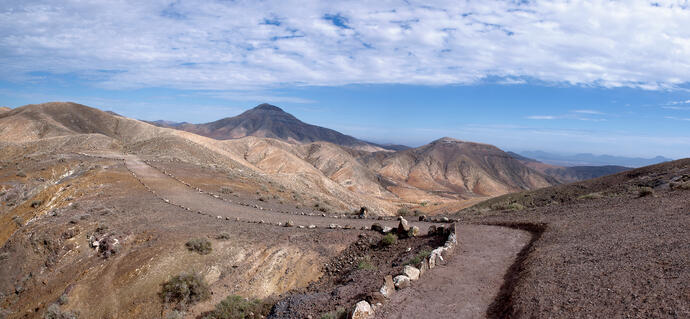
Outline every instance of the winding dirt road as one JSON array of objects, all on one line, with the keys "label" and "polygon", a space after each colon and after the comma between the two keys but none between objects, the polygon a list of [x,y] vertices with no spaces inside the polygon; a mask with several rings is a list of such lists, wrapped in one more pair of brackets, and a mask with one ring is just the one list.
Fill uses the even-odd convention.
[{"label": "winding dirt road", "polygon": [[[522,248],[530,241],[530,233],[504,227],[477,225],[456,225],[458,244],[455,253],[445,265],[440,265],[431,270],[409,288],[396,292],[388,303],[377,309],[376,318],[486,318],[486,311],[498,294],[503,283],[504,276]],[[355,227],[370,226],[374,221],[386,226],[397,227],[397,221],[381,221],[369,219],[346,219],[329,217],[287,214],[253,208],[221,200],[195,190],[153,168],[134,155],[120,155],[116,158],[124,159],[127,167],[152,191],[172,204],[190,208],[192,212],[201,212],[206,215],[226,217],[243,221],[255,222],[262,221],[275,224],[291,220],[297,225],[315,225],[320,228],[327,228],[330,224],[349,225]],[[412,221],[424,232],[433,223]]]}]

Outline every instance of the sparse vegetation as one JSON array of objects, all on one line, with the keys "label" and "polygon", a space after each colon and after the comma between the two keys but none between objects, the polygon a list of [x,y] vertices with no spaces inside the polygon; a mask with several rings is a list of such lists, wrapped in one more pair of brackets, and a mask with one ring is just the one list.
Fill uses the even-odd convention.
[{"label": "sparse vegetation", "polygon": [[200,273],[183,273],[174,277],[162,284],[159,296],[164,304],[169,305],[173,305],[176,310],[185,310],[189,306],[201,301],[208,299],[210,296],[210,289]]},{"label": "sparse vegetation", "polygon": [[211,242],[208,239],[204,238],[197,238],[195,239],[190,240],[184,245],[186,246],[188,250],[196,252],[202,255],[204,255],[209,254],[212,250]]},{"label": "sparse vegetation", "polygon": [[430,255],[431,251],[432,250],[425,249],[416,254],[414,257],[407,261],[403,263],[403,267],[405,265],[411,265],[415,266],[420,264],[426,257]]},{"label": "sparse vegetation", "polygon": [[382,238],[380,243],[381,243],[382,246],[389,246],[393,245],[397,243],[398,238],[395,234],[389,233]]},{"label": "sparse vegetation", "polygon": [[496,210],[504,210],[517,211],[524,210],[525,206],[521,204],[516,202],[511,202],[513,203],[503,203],[495,204],[491,206],[491,209]]},{"label": "sparse vegetation", "polygon": [[216,236],[216,239],[221,240],[229,240],[230,238],[230,234],[226,232],[222,232]]},{"label": "sparse vegetation", "polygon": [[404,217],[410,215],[410,211],[407,207],[403,207],[397,210],[397,214]]},{"label": "sparse vegetation", "polygon": [[372,264],[370,256],[366,256],[361,260],[359,261],[357,269],[362,270],[373,270],[377,268]]},{"label": "sparse vegetation", "polygon": [[675,189],[686,190],[690,190],[690,181],[686,182],[678,183],[672,183],[670,184],[671,188]]},{"label": "sparse vegetation", "polygon": [[342,307],[335,310],[321,315],[320,319],[346,319],[347,317],[347,311]]},{"label": "sparse vegetation", "polygon": [[57,300],[57,303],[60,305],[64,305],[68,303],[69,301],[69,299],[67,295],[66,294],[62,294]]},{"label": "sparse vegetation", "polygon": [[23,226],[23,219],[19,216],[15,216],[11,219],[20,227]]},{"label": "sparse vegetation", "polygon": [[220,192],[223,194],[229,194],[233,193],[233,191],[230,187],[222,186],[224,187],[220,187]]},{"label": "sparse vegetation", "polygon": [[604,197],[601,193],[591,193],[583,195],[582,195],[576,198],[579,200],[589,200],[600,199]]},{"label": "sparse vegetation", "polygon": [[17,177],[27,177],[27,175],[22,171],[18,171],[16,174]]},{"label": "sparse vegetation", "polygon": [[61,310],[59,305],[57,304],[53,304],[48,307],[44,313],[43,318],[44,319],[74,319],[78,318],[78,315],[74,313],[67,311],[63,311]]},{"label": "sparse vegetation", "polygon": [[256,299],[246,299],[240,296],[234,295],[228,297],[216,305],[215,309],[203,317],[205,319],[240,319],[263,318],[268,315],[272,307],[272,303],[263,301]]},{"label": "sparse vegetation", "polygon": [[652,188],[650,187],[641,187],[638,192],[638,196],[640,197],[653,196],[654,194],[654,192]]}]

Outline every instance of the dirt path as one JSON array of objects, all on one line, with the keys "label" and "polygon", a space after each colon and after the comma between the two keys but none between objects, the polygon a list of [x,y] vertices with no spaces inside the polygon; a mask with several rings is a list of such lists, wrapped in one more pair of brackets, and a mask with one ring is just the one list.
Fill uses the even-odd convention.
[{"label": "dirt path", "polygon": [[[229,217],[233,219],[238,218],[242,221],[263,221],[267,223],[284,223],[289,220],[294,222],[295,226],[301,225],[303,226],[314,225],[320,228],[326,228],[333,224],[342,226],[349,225],[356,228],[371,226],[375,221],[385,226],[397,227],[397,221],[380,221],[369,219],[354,219],[288,214],[258,209],[221,200],[196,191],[150,166],[135,156],[125,156],[126,166],[139,177],[141,181],[158,195],[168,200],[171,204],[175,204],[190,208],[194,212],[200,211],[213,216]],[[418,226],[423,233],[434,223],[411,221],[409,224]]]},{"label": "dirt path", "polygon": [[489,226],[472,226],[458,228],[458,247],[447,265],[437,266],[422,281],[414,283],[411,289],[399,290],[386,305],[377,310],[377,318],[485,318],[487,309],[497,295],[503,282],[503,276],[514,261],[519,251],[531,240],[528,232],[501,227]]},{"label": "dirt path", "polygon": [[[458,248],[447,264],[438,266],[410,288],[397,292],[387,304],[377,310],[377,318],[479,318],[486,317],[486,311],[499,292],[504,276],[519,252],[531,240],[528,232],[497,226],[467,225],[457,225]],[[397,227],[397,221],[377,221],[369,219],[346,219],[329,217],[287,214],[258,209],[224,201],[196,191],[150,166],[137,157],[129,155],[124,157],[127,167],[140,178],[142,182],[157,194],[175,204],[190,208],[192,214],[198,211],[215,216],[238,218],[243,221],[262,221],[274,224],[291,220],[297,225],[315,225],[320,228],[327,228],[330,224],[349,225],[355,227],[370,226],[374,221],[392,227]],[[411,221],[424,232],[432,223]]]}]

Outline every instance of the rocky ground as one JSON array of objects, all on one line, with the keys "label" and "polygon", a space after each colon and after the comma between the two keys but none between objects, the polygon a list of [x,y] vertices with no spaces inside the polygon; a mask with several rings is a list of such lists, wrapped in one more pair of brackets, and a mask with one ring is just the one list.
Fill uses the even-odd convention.
[{"label": "rocky ground", "polygon": [[[98,157],[79,154],[55,155],[44,154],[36,158],[3,162],[0,179],[3,188],[2,217],[5,221],[3,245],[0,251],[0,309],[7,318],[41,318],[51,306],[65,312],[78,313],[81,318],[151,318],[161,316],[165,307],[158,296],[162,283],[174,275],[192,271],[201,273],[212,289],[210,298],[191,306],[185,314],[190,318],[200,316],[229,295],[277,300],[288,300],[307,295],[323,301],[316,304],[292,303],[295,313],[307,313],[317,316],[322,313],[350,307],[380,286],[383,273],[395,274],[406,260],[435,246],[438,238],[401,239],[396,245],[379,247],[380,234],[362,229],[379,222],[383,227],[394,227],[399,223],[395,219],[357,218],[350,212],[322,211],[310,204],[298,208],[286,199],[259,200],[254,190],[247,189],[215,195],[209,191],[234,186],[209,177],[214,176],[208,168],[170,173],[173,177],[133,156]],[[185,242],[199,238],[209,240],[213,251],[204,255],[185,249]],[[431,222],[410,221],[425,233]],[[204,184],[208,192],[186,183],[182,180],[191,180]],[[290,317],[277,306],[274,317]],[[360,261],[371,264],[360,269]],[[322,296],[340,296],[326,299]]]},{"label": "rocky ground", "polygon": [[690,246],[690,160],[682,160],[635,170],[593,180],[500,197],[461,212],[458,216],[466,223],[496,224],[526,229],[534,233],[534,241],[521,255],[508,274],[501,295],[487,313],[490,317],[565,318],[599,317],[654,318],[686,318],[690,316]]}]

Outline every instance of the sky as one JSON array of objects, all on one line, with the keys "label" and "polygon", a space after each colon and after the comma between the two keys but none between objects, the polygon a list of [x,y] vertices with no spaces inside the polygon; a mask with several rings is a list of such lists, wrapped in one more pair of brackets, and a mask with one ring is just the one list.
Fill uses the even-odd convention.
[{"label": "sky", "polygon": [[236,115],[264,101],[279,106],[306,122],[331,128],[368,141],[418,146],[444,136],[492,144],[509,151],[538,150],[563,153],[587,153],[650,157],[658,155],[674,158],[690,157],[690,3],[686,1],[299,1],[162,1],[69,1],[3,0],[0,4],[0,105],[12,107],[51,101],[72,101],[140,119],[183,121],[201,123]]}]

